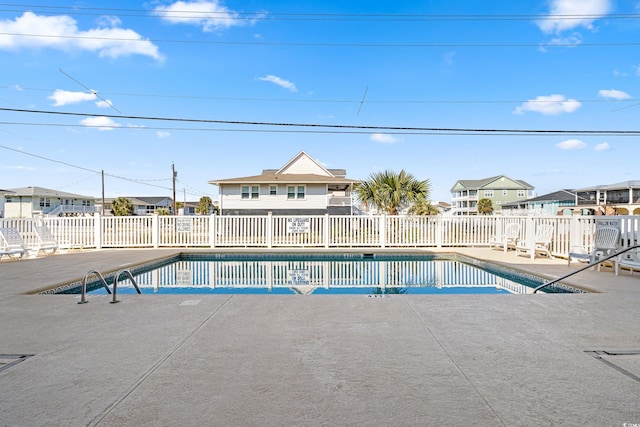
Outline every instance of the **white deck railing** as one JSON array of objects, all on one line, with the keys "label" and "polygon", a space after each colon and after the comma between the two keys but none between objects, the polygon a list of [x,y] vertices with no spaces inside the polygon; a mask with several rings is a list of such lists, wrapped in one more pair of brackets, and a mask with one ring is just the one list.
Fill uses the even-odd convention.
[{"label": "white deck railing", "polygon": [[551,251],[556,256],[567,256],[571,247],[580,246],[589,249],[597,221],[618,221],[622,233],[621,247],[637,244],[640,239],[640,216],[544,216],[528,217],[506,216],[328,216],[157,216],[103,217],[96,215],[91,217],[61,217],[33,219],[0,219],[0,227],[13,227],[18,229],[28,247],[36,247],[36,237],[32,227],[40,222],[48,226],[62,248],[132,248],[187,247],[214,248],[218,247],[293,248],[305,247],[328,248],[386,248],[479,247],[488,246],[493,237],[502,233],[507,223],[518,222],[521,226],[521,241],[533,240],[538,224],[552,224],[554,229]]}]

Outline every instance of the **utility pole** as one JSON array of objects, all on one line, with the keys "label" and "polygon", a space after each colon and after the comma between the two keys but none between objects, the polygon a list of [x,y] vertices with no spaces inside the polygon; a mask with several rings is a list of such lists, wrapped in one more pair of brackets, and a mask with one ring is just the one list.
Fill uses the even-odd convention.
[{"label": "utility pole", "polygon": [[101,171],[102,177],[102,200],[101,215],[104,216],[105,212],[105,194],[104,189],[105,191],[104,180],[104,170]]},{"label": "utility pole", "polygon": [[172,185],[173,191],[172,203],[173,205],[173,215],[177,215],[176,202],[176,184],[177,172],[175,171],[175,167],[173,161],[172,164],[172,181],[173,187]]}]

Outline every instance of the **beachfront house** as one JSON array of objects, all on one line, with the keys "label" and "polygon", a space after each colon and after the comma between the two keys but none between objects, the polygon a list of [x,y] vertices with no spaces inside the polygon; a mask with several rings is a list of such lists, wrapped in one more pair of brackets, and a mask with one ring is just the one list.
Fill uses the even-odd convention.
[{"label": "beachfront house", "polygon": [[[168,209],[171,213],[173,202],[171,197],[153,196],[139,196],[133,197],[123,196],[131,202],[134,209],[133,214],[137,216],[153,215],[161,208]],[[115,198],[105,198],[104,215],[112,215],[112,204]],[[96,199],[96,203],[100,209],[102,207],[102,199]]]},{"label": "beachfront house", "polygon": [[579,213],[583,213],[588,214],[588,212],[582,212],[576,206],[576,195],[575,190],[568,189],[565,189],[521,201],[502,204],[502,211],[503,215],[571,215]]},{"label": "beachfront house", "polygon": [[582,209],[589,209],[595,214],[605,214],[610,215],[614,214],[623,215],[640,215],[640,180],[633,180],[618,183],[588,187],[575,190],[576,194],[576,205]]},{"label": "beachfront house", "polygon": [[302,151],[278,169],[265,169],[258,175],[208,181],[219,188],[219,206],[221,215],[265,215],[270,213],[274,215],[351,215],[353,211],[352,192],[359,181],[346,178],[346,169],[329,169]]},{"label": "beachfront house", "polygon": [[76,194],[40,187],[25,187],[8,189],[9,193],[5,194],[4,199],[4,218],[33,218],[41,215],[48,216],[75,216],[95,213],[96,209],[93,197]]},{"label": "beachfront house", "polygon": [[451,211],[452,215],[478,215],[477,205],[478,201],[485,198],[491,201],[495,213],[500,213],[502,209],[503,204],[527,199],[533,197],[534,193],[534,187],[522,180],[515,180],[503,175],[476,180],[458,180],[451,189],[452,206]]}]

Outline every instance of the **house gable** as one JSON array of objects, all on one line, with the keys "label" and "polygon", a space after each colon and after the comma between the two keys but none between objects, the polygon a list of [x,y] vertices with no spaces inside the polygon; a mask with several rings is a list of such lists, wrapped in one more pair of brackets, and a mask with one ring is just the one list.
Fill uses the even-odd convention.
[{"label": "house gable", "polygon": [[302,151],[288,162],[280,169],[276,173],[276,175],[283,174],[305,174],[325,176],[331,177],[333,176],[330,172],[314,159],[312,158],[303,151]]}]

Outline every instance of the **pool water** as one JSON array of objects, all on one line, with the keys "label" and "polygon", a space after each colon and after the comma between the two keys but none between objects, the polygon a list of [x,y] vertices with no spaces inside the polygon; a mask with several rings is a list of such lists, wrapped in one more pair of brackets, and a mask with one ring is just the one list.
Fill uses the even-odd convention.
[{"label": "pool water", "polygon": [[[367,294],[371,296],[393,294],[518,294],[532,293],[534,288],[545,281],[541,279],[503,270],[494,265],[488,264],[480,268],[458,257],[425,255],[415,256],[366,256],[355,254],[311,256],[284,255],[183,254],[166,260],[132,268],[131,271],[142,294]],[[129,280],[119,280],[117,293],[136,293]],[[90,294],[106,294],[106,290],[97,282],[86,284]],[[80,293],[80,286],[70,287],[55,293]],[[547,292],[569,292],[561,286],[550,288]]]}]

